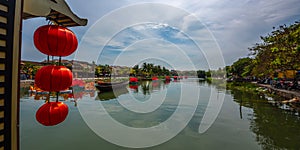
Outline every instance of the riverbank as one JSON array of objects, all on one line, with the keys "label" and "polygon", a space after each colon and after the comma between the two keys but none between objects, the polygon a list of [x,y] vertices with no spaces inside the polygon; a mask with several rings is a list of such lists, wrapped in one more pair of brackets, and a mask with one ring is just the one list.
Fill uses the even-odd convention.
[{"label": "riverbank", "polygon": [[300,92],[298,91],[292,91],[281,89],[275,88],[270,85],[264,84],[259,84],[255,82],[230,82],[226,84],[226,88],[229,90],[238,90],[256,94],[263,97],[272,97],[273,100],[282,104],[291,104],[290,106],[299,108],[300,106]]},{"label": "riverbank", "polygon": [[292,91],[283,89],[279,89],[271,86],[272,85],[264,84],[259,84],[255,83],[259,86],[262,87],[267,88],[270,93],[273,93],[281,96],[282,97],[289,99],[291,99],[295,98],[300,99],[300,92],[298,91]]}]

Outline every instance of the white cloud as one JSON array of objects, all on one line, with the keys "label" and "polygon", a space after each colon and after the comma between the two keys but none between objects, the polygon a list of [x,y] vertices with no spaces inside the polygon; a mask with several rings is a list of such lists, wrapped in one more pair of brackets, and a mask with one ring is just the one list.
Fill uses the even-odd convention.
[{"label": "white cloud", "polygon": [[154,60],[156,59],[171,65],[173,68],[182,69],[186,68],[193,69],[193,64],[189,57],[184,54],[183,50],[176,46],[175,44],[159,39],[152,38],[152,39],[141,40],[141,41],[135,43],[129,47],[125,49],[122,53],[121,52],[113,64],[118,65],[123,65],[132,66],[136,64],[140,64],[143,60],[148,59],[150,58]]},{"label": "white cloud", "polygon": [[[191,36],[195,41],[200,43],[200,47],[202,51],[213,53],[214,49],[217,45],[210,45],[214,38],[206,35],[213,33],[220,46],[227,64],[231,64],[235,60],[248,54],[247,48],[252,46],[254,43],[259,41],[259,37],[271,31],[272,27],[282,24],[289,24],[299,19],[300,5],[299,0],[275,0],[271,1],[265,0],[248,0],[244,1],[236,0],[211,0],[207,1],[191,0],[188,1],[184,0],[168,0],[164,1],[156,0],[121,0],[117,2],[113,1],[95,0],[91,0],[87,3],[83,1],[74,0],[68,2],[74,12],[79,16],[90,19],[87,27],[77,27],[71,29],[78,35],[79,39],[92,27],[94,28],[94,33],[82,40],[83,44],[85,42],[89,43],[80,48],[86,50],[79,54],[90,59],[96,56],[90,56],[91,54],[98,55],[101,47],[108,43],[110,46],[127,47],[126,43],[119,41],[127,38],[133,41],[153,37],[158,38],[157,33],[143,29],[145,27],[134,24],[140,20],[144,23],[145,17],[150,22],[159,23],[152,25],[152,29],[164,29],[168,26],[182,31],[189,36]],[[22,59],[33,60],[39,60],[44,59],[42,55],[33,54],[34,46],[31,40],[34,30],[40,25],[46,24],[44,19],[35,19],[28,21],[24,21],[23,26],[23,40]],[[150,2],[166,4],[159,8],[148,5],[148,7],[131,7],[136,14],[132,15],[131,12],[124,11],[121,15],[116,13],[115,17],[110,15],[111,11],[116,12],[121,7],[146,2]],[[135,29],[130,33],[119,35],[115,31],[122,27],[124,23],[128,23],[130,28]],[[92,26],[99,19],[106,16],[110,16],[110,21],[98,27]],[[188,12],[184,14],[166,6],[169,5],[176,7],[181,8]],[[176,39],[187,40],[187,38],[180,33],[172,35]],[[195,55],[196,51],[184,44],[180,46],[187,48],[189,53]],[[110,39],[107,37],[113,37],[112,33],[119,37]],[[206,30],[206,25],[210,31]],[[143,44],[152,44],[147,42]],[[195,20],[196,16],[199,20]]]},{"label": "white cloud", "polygon": [[[186,56],[189,57],[190,61],[198,67],[196,68],[204,68],[208,69],[205,57],[203,55],[201,49],[199,49],[191,39],[178,30],[165,24],[157,23],[158,24],[151,23],[141,24],[126,28],[114,36],[108,44],[109,46],[104,49],[97,63],[112,64],[114,59],[118,56],[122,54],[122,62],[117,65],[127,65],[131,66],[134,65],[133,61],[137,63],[148,57],[155,58],[163,59],[165,61],[177,60],[179,63],[175,63],[178,67],[180,63],[183,67],[185,64],[180,57]],[[180,53],[176,52],[176,49],[180,50]],[[185,66],[186,69],[192,67]],[[119,50],[120,54],[115,52]],[[182,56],[178,56],[178,54],[182,54]]]}]

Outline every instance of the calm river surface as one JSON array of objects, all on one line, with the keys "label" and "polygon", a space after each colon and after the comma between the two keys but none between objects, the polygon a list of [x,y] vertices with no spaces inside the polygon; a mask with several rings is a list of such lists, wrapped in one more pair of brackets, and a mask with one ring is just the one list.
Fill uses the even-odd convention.
[{"label": "calm river surface", "polygon": [[[38,109],[44,102],[44,100],[34,100],[34,97],[27,94],[21,94],[20,111],[20,134],[21,150],[92,150],[101,149],[106,150],[131,149],[113,144],[98,135],[89,128],[89,123],[84,122],[90,119],[82,118],[82,111],[89,111],[89,116],[94,119],[94,123],[99,125],[104,124],[105,119],[100,118],[105,115],[97,112],[103,112],[103,108],[116,121],[130,127],[139,128],[147,128],[158,125],[172,117],[178,107],[181,107],[184,112],[191,112],[195,107],[195,112],[185,128],[179,132],[176,136],[161,144],[144,149],[170,150],[195,149],[293,149],[300,149],[300,119],[297,113],[283,109],[278,106],[273,105],[267,100],[260,98],[259,96],[240,91],[233,91],[218,89],[204,82],[199,82],[198,79],[184,79],[180,81],[167,83],[162,82],[142,82],[137,85],[131,85],[123,89],[115,91],[115,94],[111,93],[99,93],[96,91],[84,91],[76,93],[77,105],[70,99],[64,102],[69,106],[69,113],[67,119],[59,125],[48,127],[43,126],[38,123],[35,118],[35,114]],[[215,121],[209,129],[203,133],[198,132],[199,126],[208,105],[211,92],[214,98],[221,98],[217,95],[225,95],[223,104],[219,113]],[[180,105],[180,100],[187,101],[198,96],[197,91],[199,94],[197,107],[188,104]],[[108,126],[103,130],[110,131],[111,136],[118,136],[118,133]],[[134,108],[134,102],[147,105],[139,107],[144,109]],[[181,98],[182,91],[195,91],[197,92],[184,94]],[[164,101],[149,102],[162,97]],[[179,118],[172,118],[179,123],[182,119],[179,114]],[[146,113],[148,107],[154,110]],[[148,135],[141,135],[140,139],[144,138]]]}]

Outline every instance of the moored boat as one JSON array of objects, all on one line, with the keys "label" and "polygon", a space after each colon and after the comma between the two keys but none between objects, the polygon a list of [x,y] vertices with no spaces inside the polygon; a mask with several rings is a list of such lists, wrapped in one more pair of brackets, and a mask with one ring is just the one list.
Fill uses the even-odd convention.
[{"label": "moored boat", "polygon": [[99,82],[96,84],[95,85],[96,88],[101,92],[112,91],[114,89],[125,88],[128,84],[130,82],[126,81],[121,81],[123,82]]}]

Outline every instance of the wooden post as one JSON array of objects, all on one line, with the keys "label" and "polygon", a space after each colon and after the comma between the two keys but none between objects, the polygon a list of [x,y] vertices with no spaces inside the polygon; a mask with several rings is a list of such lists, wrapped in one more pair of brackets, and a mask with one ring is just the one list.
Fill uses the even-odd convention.
[{"label": "wooden post", "polygon": [[2,0],[0,3],[0,150],[19,150],[19,86],[19,66],[20,62],[21,32],[21,27],[22,23],[21,19],[22,13],[22,0]]}]

